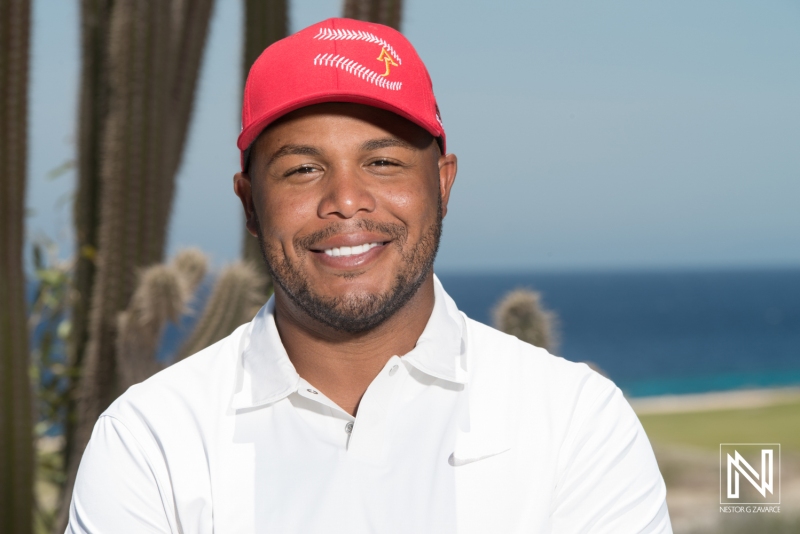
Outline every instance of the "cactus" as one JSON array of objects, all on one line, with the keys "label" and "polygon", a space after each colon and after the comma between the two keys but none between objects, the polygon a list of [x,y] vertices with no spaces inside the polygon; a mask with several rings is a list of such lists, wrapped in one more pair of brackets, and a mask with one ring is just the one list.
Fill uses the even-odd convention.
[{"label": "cactus", "polygon": [[208,260],[204,253],[198,249],[194,248],[189,248],[181,251],[177,254],[173,261],[174,268],[178,271],[185,283],[189,292],[193,293],[204,279],[207,271]]},{"label": "cactus", "polygon": [[18,534],[29,534],[32,530],[33,478],[33,412],[29,372],[28,333],[22,253],[23,248],[27,149],[27,106],[30,29],[30,2],[26,0],[0,0],[0,531]]},{"label": "cactus", "polygon": [[344,17],[379,23],[392,27],[398,30],[400,29],[402,14],[402,0],[345,0],[344,5]]},{"label": "cactus", "polygon": [[[288,32],[287,0],[244,0],[245,14],[244,19],[245,25],[243,49],[242,82],[243,87],[251,66],[261,53],[270,45],[286,36]],[[247,261],[259,271],[265,282],[263,293],[268,296],[271,292],[271,278],[265,264],[257,238],[244,229],[242,245],[242,258]]]},{"label": "cactus", "polygon": [[263,290],[265,284],[263,276],[253,265],[247,262],[237,262],[225,268],[220,274],[202,315],[190,336],[178,352],[178,358],[184,358],[220,340],[231,333],[237,327],[251,320],[269,296]]},{"label": "cactus", "polygon": [[[171,264],[160,264],[149,267],[141,272],[137,288],[127,309],[119,314],[117,320],[117,371],[119,384],[124,388],[144,380],[167,366],[155,358],[167,321],[177,322],[182,315],[188,311],[188,305],[206,270],[206,257],[198,250],[188,250],[180,253]],[[220,275],[200,319],[189,338],[179,350],[176,359],[182,359],[206,347],[228,335],[238,326],[251,320],[266,299],[263,289],[264,279],[249,263],[239,262],[225,268]]]},{"label": "cactus", "polygon": [[[88,341],[88,330],[91,295],[96,269],[95,258],[98,247],[98,236],[100,211],[101,159],[105,120],[108,109],[108,77],[107,60],[108,19],[112,0],[81,0],[81,52],[82,56],[78,119],[77,178],[73,215],[77,251],[71,286],[70,319],[71,325],[67,348],[67,362],[70,367],[79,369]],[[73,435],[75,430],[76,380],[68,380],[66,388],[67,407],[64,423],[64,455],[69,458],[72,453]]]},{"label": "cactus", "polygon": [[[69,500],[79,461],[97,418],[120,391],[116,378],[117,315],[127,308],[135,289],[138,270],[161,261],[174,191],[174,183],[186,137],[198,72],[212,7],[213,0],[184,0],[180,2],[155,2],[147,0],[111,2],[105,16],[99,8],[95,13],[107,17],[98,23],[107,27],[105,37],[98,37],[104,58],[107,79],[98,85],[107,106],[98,119],[102,124],[102,139],[92,157],[99,168],[99,218],[96,223],[97,249],[94,255],[96,269],[92,283],[87,341],[81,359],[82,373],[77,391],[77,422],[70,438],[66,483],[57,529],[62,531],[66,525]],[[86,0],[82,16],[93,15],[87,6],[96,5]],[[78,194],[78,202],[89,202],[91,195]],[[85,330],[75,332],[76,340],[87,335]],[[82,135],[80,143],[90,143]],[[84,208],[76,206],[76,215]],[[84,31],[89,22],[84,18]],[[84,47],[84,62],[88,54]]]},{"label": "cactus", "polygon": [[[128,308],[117,315],[117,380],[123,389],[140,382],[167,366],[155,358],[167,321],[177,322],[182,315],[188,311],[188,305],[206,270],[207,259],[200,250],[190,249],[179,253],[171,264],[158,264],[144,269],[139,276],[139,281]],[[219,276],[202,315],[190,336],[178,352],[175,359],[182,359],[208,346],[230,334],[235,328],[251,320],[267,298],[263,292],[264,280],[260,273],[249,263],[237,262],[225,268]]]},{"label": "cactus", "polygon": [[542,306],[540,293],[525,289],[517,289],[507,294],[498,304],[493,311],[495,327],[508,334],[513,335],[526,342],[550,351],[556,350],[557,342],[556,328],[557,318],[554,312],[547,310]]},{"label": "cactus", "polygon": [[193,294],[206,273],[207,259],[200,250],[190,249],[179,253],[171,264],[158,264],[147,268],[141,272],[137,288],[127,309],[117,316],[117,366],[118,378],[121,388],[126,388],[148,378],[166,366],[155,358],[167,321],[177,322],[186,311]]},{"label": "cactus", "polygon": [[177,321],[184,311],[190,295],[187,286],[174,266],[158,264],[145,269],[141,274],[141,279],[128,308],[119,314],[117,320],[117,341],[116,350],[118,379],[121,390],[142,381],[164,368],[154,358],[167,321]]},{"label": "cactus", "polygon": [[288,32],[288,26],[287,5],[285,0],[245,0],[245,25],[243,55],[243,84],[246,79],[249,69],[264,49],[273,43],[287,36]]},{"label": "cactus", "polygon": [[68,350],[70,362],[79,365],[88,337],[89,304],[95,271],[94,259],[98,246],[98,235],[100,208],[101,156],[104,122],[108,106],[108,73],[106,59],[106,47],[108,36],[107,20],[112,0],[81,0],[81,48],[82,56],[78,122],[77,184],[73,213],[77,250],[72,287],[71,319],[72,327]]}]

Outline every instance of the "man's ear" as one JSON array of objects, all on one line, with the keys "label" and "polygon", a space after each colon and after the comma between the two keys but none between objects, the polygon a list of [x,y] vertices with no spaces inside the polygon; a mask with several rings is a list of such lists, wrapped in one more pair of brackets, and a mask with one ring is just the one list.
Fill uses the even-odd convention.
[{"label": "man's ear", "polygon": [[249,233],[254,236],[258,236],[258,219],[254,204],[251,178],[247,173],[239,172],[234,175],[233,180],[233,184],[234,192],[241,201],[246,219],[246,227]]},{"label": "man's ear", "polygon": [[451,190],[455,180],[457,172],[457,159],[456,155],[451,153],[439,156],[438,166],[439,172],[439,184],[442,201],[442,218],[446,215]]}]

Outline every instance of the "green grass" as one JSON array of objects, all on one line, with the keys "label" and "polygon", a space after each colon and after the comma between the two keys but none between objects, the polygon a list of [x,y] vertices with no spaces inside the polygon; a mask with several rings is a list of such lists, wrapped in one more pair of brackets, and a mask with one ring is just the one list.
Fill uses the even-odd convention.
[{"label": "green grass", "polygon": [[653,444],[664,445],[685,445],[718,450],[720,443],[780,443],[783,450],[800,452],[800,402],[795,402],[751,409],[718,410],[714,411],[666,414],[641,415],[640,420]]}]

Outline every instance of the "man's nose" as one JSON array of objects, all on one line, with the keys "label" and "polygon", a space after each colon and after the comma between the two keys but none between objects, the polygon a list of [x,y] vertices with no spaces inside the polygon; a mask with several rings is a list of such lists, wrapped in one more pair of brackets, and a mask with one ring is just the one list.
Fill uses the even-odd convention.
[{"label": "man's nose", "polygon": [[348,219],[353,217],[361,211],[368,213],[374,212],[376,205],[376,199],[371,188],[375,185],[370,182],[370,177],[365,175],[359,168],[347,167],[340,167],[335,169],[331,169],[325,179],[324,192],[319,205],[318,214],[320,218],[337,218]]}]

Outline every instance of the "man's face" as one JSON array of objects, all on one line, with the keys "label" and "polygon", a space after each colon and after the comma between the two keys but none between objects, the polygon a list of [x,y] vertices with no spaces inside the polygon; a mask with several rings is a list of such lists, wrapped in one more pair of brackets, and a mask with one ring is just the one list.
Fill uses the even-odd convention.
[{"label": "man's face", "polygon": [[269,268],[276,283],[276,293],[283,293],[294,305],[319,322],[340,331],[355,333],[373,329],[407,303],[430,274],[439,241],[441,227],[456,169],[455,156],[441,156],[433,138],[418,126],[392,113],[357,104],[320,104],[295,111],[269,127],[259,138],[252,150],[249,175],[237,175],[235,188],[245,207],[248,229],[258,236]]}]

